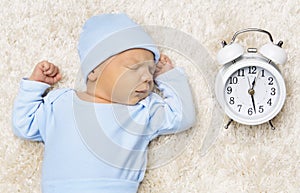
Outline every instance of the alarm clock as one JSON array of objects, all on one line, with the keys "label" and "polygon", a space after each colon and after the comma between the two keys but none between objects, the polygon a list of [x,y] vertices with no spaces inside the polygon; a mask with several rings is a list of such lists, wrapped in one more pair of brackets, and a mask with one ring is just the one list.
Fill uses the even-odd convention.
[{"label": "alarm clock", "polygon": [[[217,75],[215,81],[215,94],[218,102],[230,120],[225,127],[227,129],[232,121],[247,125],[258,125],[267,122],[269,122],[272,128],[275,129],[271,121],[280,111],[284,104],[286,97],[286,89],[284,79],[277,65],[282,65],[286,63],[287,55],[282,46],[283,42],[281,41],[275,44],[271,35],[268,31],[256,28],[248,28],[236,32],[233,37],[231,42],[228,44],[224,41],[222,41],[222,47],[217,56],[217,60],[222,66]],[[246,50],[239,44],[235,42],[237,36],[246,32],[260,32],[268,35],[270,42],[264,45],[260,49],[254,48],[247,48]]]}]

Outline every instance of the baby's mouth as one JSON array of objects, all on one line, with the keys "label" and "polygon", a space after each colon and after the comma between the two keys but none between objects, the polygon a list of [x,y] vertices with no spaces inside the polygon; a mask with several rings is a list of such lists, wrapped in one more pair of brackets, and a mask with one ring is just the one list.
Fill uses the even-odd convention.
[{"label": "baby's mouth", "polygon": [[149,89],[144,89],[146,90],[136,90],[136,93],[143,94],[145,94],[149,92]]},{"label": "baby's mouth", "polygon": [[148,86],[147,86],[140,88],[136,89],[136,91],[135,92],[139,94],[146,94],[150,92],[150,87]]},{"label": "baby's mouth", "polygon": [[150,93],[152,89],[152,85],[150,84],[145,84],[143,85],[138,87],[135,91],[136,93],[141,94],[149,94]]}]

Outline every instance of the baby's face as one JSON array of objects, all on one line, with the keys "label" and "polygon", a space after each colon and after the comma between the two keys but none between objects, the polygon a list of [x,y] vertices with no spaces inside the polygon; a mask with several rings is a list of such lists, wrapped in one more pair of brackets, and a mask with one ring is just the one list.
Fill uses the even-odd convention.
[{"label": "baby's face", "polygon": [[132,49],[121,53],[107,60],[107,61],[103,66],[101,65],[98,67],[102,68],[101,72],[98,78],[95,93],[96,97],[100,97],[104,99],[108,102],[126,104],[133,105],[137,103],[141,100],[148,96],[153,89],[154,84],[153,81],[153,76],[156,67],[154,61],[154,56],[152,52],[142,49]]}]

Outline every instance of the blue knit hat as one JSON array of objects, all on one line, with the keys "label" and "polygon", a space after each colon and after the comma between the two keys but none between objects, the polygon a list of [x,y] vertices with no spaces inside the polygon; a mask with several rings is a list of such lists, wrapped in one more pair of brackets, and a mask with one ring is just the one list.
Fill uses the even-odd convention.
[{"label": "blue knit hat", "polygon": [[144,31],[142,27],[138,25],[134,22],[125,14],[102,14],[100,15],[94,16],[87,20],[87,21],[84,25],[79,39],[78,50],[80,58],[81,68],[84,80],[86,82],[88,74],[95,68],[110,57],[117,54],[129,49],[138,48],[142,48],[151,51],[154,55],[155,64],[159,59],[160,55],[158,49],[149,35]]}]

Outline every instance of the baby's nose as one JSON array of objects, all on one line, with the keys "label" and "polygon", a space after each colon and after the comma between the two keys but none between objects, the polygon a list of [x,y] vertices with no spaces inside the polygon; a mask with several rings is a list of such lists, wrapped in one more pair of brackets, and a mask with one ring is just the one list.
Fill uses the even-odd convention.
[{"label": "baby's nose", "polygon": [[148,71],[150,70],[145,70],[147,71],[143,72],[142,77],[142,81],[145,82],[149,82],[153,80],[153,75]]}]

